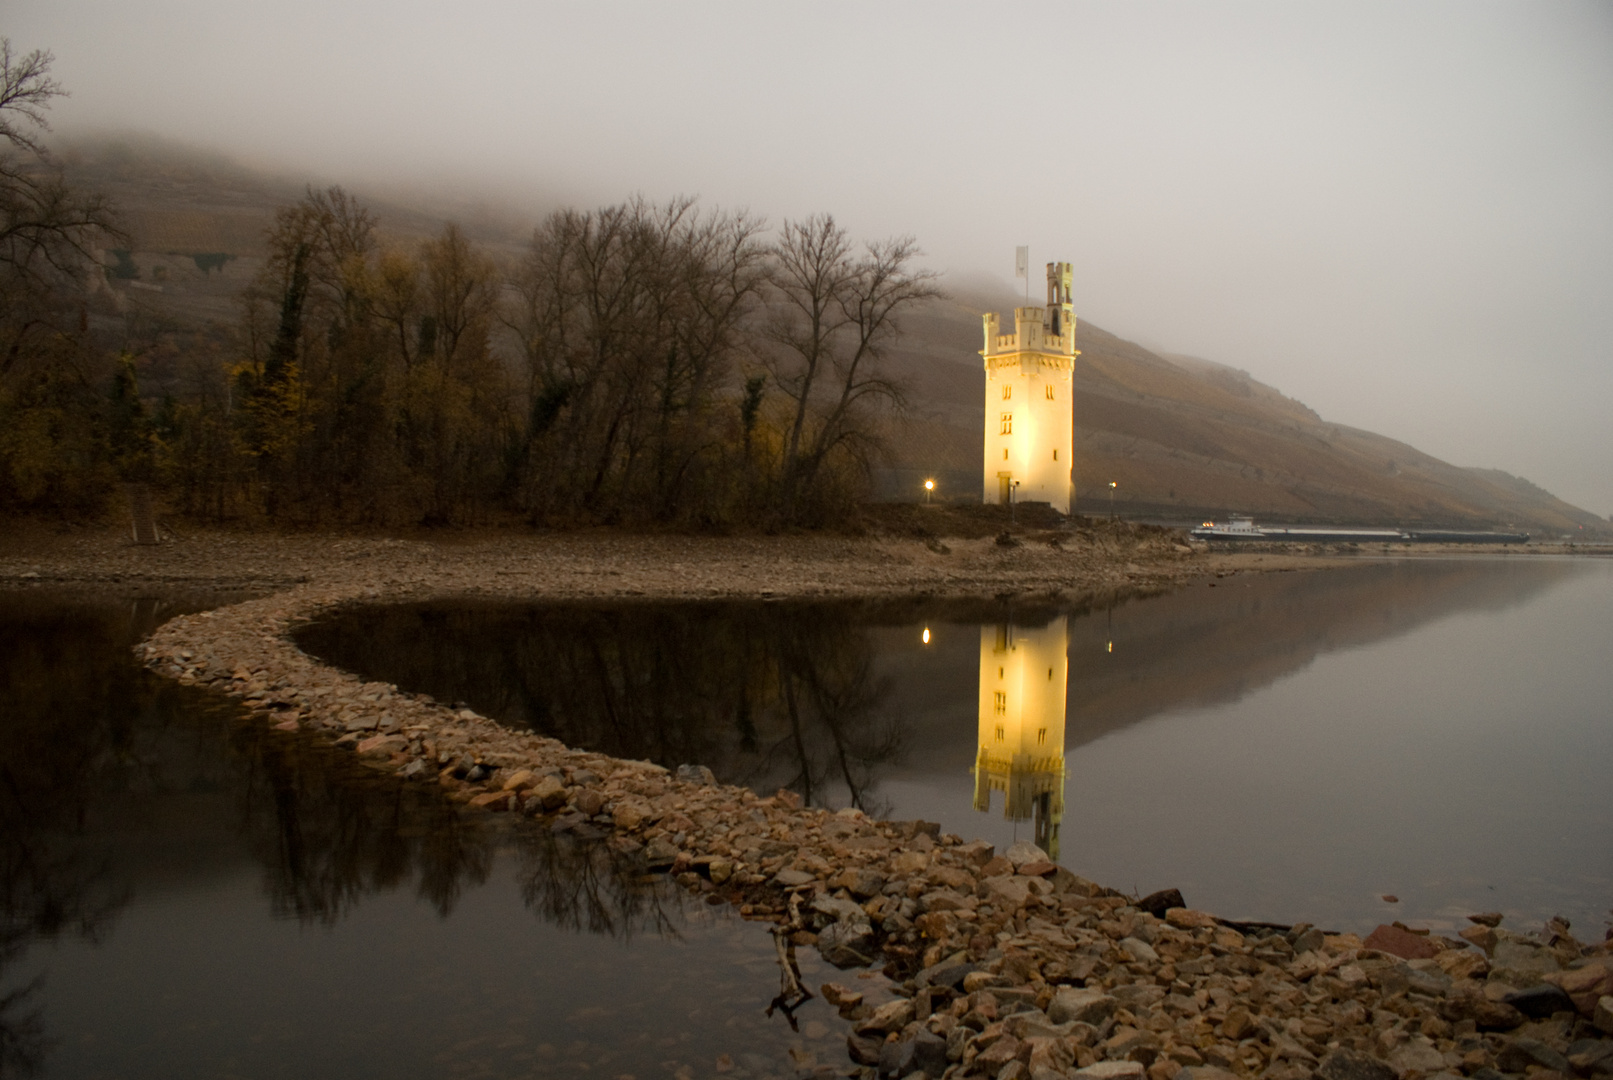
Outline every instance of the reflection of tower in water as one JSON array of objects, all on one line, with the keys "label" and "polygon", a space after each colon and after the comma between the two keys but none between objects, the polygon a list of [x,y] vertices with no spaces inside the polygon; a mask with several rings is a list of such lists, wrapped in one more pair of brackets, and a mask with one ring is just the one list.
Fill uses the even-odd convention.
[{"label": "reflection of tower in water", "polygon": [[1033,821],[1034,842],[1056,860],[1064,803],[1064,744],[1068,663],[1068,618],[1060,615],[1042,628],[1028,629],[1005,624],[981,628],[979,693],[979,731],[974,800],[975,810],[990,811],[993,791],[1004,791],[1004,817],[1013,821]]}]

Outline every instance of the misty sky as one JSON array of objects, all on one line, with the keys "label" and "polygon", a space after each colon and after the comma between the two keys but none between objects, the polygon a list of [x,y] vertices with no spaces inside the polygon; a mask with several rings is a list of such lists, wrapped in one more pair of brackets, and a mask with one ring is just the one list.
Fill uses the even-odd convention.
[{"label": "misty sky", "polygon": [[1079,315],[1156,349],[1190,353],[1241,367],[1334,420],[1400,438],[1456,464],[1502,467],[1604,516],[1613,505],[1613,3],[1176,3],[611,3],[142,0],[0,0],[0,30],[17,49],[50,48],[72,97],[54,108],[58,135],[127,128],[224,150],[248,163],[351,185],[453,192],[525,209],[685,194],[778,219],[827,209],[859,236],[916,235],[934,266],[960,278],[986,273],[1011,281],[1014,245],[1030,244],[1033,262],[1073,260]]}]

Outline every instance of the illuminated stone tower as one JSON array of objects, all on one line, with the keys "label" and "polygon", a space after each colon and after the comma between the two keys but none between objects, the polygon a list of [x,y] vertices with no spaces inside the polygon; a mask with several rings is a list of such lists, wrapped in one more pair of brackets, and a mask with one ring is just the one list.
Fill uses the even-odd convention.
[{"label": "illuminated stone tower", "polygon": [[1056,860],[1064,803],[1064,745],[1068,667],[1068,618],[1060,615],[1043,628],[1028,629],[1005,625],[981,628],[978,749],[975,769],[974,808],[982,812],[990,811],[993,791],[1004,791],[1004,818],[1015,821],[1033,821],[1034,842]]},{"label": "illuminated stone tower", "polygon": [[983,315],[984,343],[983,356],[986,379],[983,497],[985,503],[1006,503],[1010,500],[1046,502],[1067,515],[1073,506],[1073,363],[1079,352],[1075,349],[1076,323],[1071,296],[1072,264],[1051,262],[1047,266],[1047,306],[1016,308],[1014,333],[999,334],[999,317],[995,312]]}]

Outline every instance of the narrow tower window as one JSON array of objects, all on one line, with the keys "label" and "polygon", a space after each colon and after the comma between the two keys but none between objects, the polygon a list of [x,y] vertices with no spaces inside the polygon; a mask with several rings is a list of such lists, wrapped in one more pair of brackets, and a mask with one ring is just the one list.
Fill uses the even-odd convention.
[{"label": "narrow tower window", "polygon": [[1055,400],[1055,389],[1053,385],[1049,385],[1045,387],[1045,395],[1048,400]]},{"label": "narrow tower window", "polygon": [[1012,430],[1012,413],[1001,413],[1000,424],[1000,434],[1011,434]]},{"label": "narrow tower window", "polygon": [[1006,693],[997,691],[994,695],[994,711],[996,715],[1004,715],[1006,712]]},{"label": "narrow tower window", "polygon": [[1058,461],[1058,449],[1053,447],[1052,454],[1052,458],[1054,461]]},{"label": "narrow tower window", "polygon": [[1002,388],[1002,397],[1005,401],[1011,399],[1012,389],[1012,384],[1005,384]]}]

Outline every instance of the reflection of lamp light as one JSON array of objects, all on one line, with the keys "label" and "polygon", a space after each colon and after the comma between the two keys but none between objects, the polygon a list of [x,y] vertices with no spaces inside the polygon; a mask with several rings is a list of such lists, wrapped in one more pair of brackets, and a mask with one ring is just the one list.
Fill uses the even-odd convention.
[{"label": "reflection of lamp light", "polygon": [[933,479],[926,479],[924,482],[924,486],[926,493],[926,501],[927,503],[931,501],[931,496],[935,486],[935,483]]},{"label": "reflection of lamp light", "polygon": [[1107,644],[1107,652],[1112,653],[1113,651],[1113,644],[1111,640]]},{"label": "reflection of lamp light", "polygon": [[1111,517],[1112,521],[1115,517],[1114,506],[1114,497],[1117,484],[1114,480],[1109,483],[1110,493]]},{"label": "reflection of lamp light", "polygon": [[924,627],[921,638],[923,644],[928,645],[931,640],[931,633],[929,627]]}]

